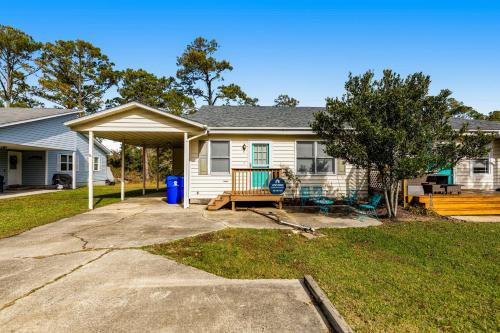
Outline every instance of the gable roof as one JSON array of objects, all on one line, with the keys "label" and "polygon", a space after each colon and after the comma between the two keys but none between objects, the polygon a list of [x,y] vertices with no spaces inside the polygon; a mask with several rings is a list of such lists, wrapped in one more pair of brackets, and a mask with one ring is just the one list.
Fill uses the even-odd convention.
[{"label": "gable roof", "polygon": [[71,110],[67,109],[47,108],[14,108],[0,108],[0,127],[10,126],[28,122],[35,121],[57,117],[72,114],[76,114],[80,112],[80,111]]},{"label": "gable roof", "polygon": [[[258,129],[271,128],[275,129],[279,128],[284,129],[310,129],[310,124],[314,119],[314,114],[325,110],[325,107],[285,107],[263,106],[203,106],[195,113],[185,117],[189,119],[206,125],[210,128],[253,128]],[[463,123],[469,123],[469,130],[474,130],[478,128],[485,131],[500,131],[500,123],[496,122],[481,120],[452,118],[449,122],[454,129],[460,129]]]},{"label": "gable roof", "polygon": [[202,106],[198,111],[193,114],[187,116],[187,118],[204,124],[210,127],[235,128],[281,128],[310,129],[309,123],[314,119],[314,113],[324,110],[326,108],[320,107],[285,107],[263,106]]}]

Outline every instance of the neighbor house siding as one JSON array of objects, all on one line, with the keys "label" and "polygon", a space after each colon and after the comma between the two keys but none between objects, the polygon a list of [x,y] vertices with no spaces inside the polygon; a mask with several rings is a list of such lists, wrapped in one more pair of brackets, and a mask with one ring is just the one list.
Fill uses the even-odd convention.
[{"label": "neighbor house siding", "polygon": [[45,171],[46,167],[45,163],[45,151],[22,151],[22,184],[32,186],[41,186],[45,185]]},{"label": "neighbor house siding", "polygon": [[26,146],[37,147],[49,149],[72,150],[75,146],[75,137],[74,132],[70,131],[63,123],[76,118],[76,114],[72,114],[43,120],[36,121],[0,128],[0,143],[25,145]]},{"label": "neighbor house siding", "polygon": [[471,169],[471,160],[464,160],[458,163],[454,170],[454,182],[463,186],[464,189],[477,189],[494,190],[500,187],[500,139],[496,139],[493,143],[490,155],[490,170],[489,174],[472,174]]},{"label": "neighbor house siding", "polygon": [[[270,162],[272,168],[291,168],[295,173],[295,146],[297,140],[311,140],[311,136],[259,136],[255,135],[251,136],[235,135],[209,135],[208,140],[230,140],[230,168],[247,168],[251,167],[251,142],[270,142]],[[193,141],[190,146],[190,160],[191,180],[190,197],[193,199],[203,199],[216,197],[219,194],[231,190],[231,175],[198,175],[198,141]],[[300,175],[302,185],[318,185],[322,186],[327,194],[332,195],[338,195],[345,194],[348,190],[358,189],[365,192],[367,188],[367,181],[365,172],[357,170],[350,165],[346,165],[346,171],[344,175],[331,174],[321,175]],[[289,196],[293,194],[288,190],[286,194]],[[247,146],[244,152],[242,146]],[[202,138],[203,141],[208,138]]]},{"label": "neighbor house siding", "polygon": [[[84,135],[73,132],[70,132],[75,136],[76,146],[76,163],[74,164],[76,167],[76,181],[78,186],[87,185],[88,175],[88,138]],[[54,174],[62,173],[65,174],[72,175],[72,171],[63,171],[59,170],[58,160],[58,156],[62,154],[72,155],[73,151],[69,150],[48,151],[49,160],[48,158],[49,164],[49,184],[52,184],[52,178]],[[94,145],[94,157],[98,156],[101,160],[101,170],[94,172],[94,184],[104,184],[106,179],[107,155],[98,147]]]}]

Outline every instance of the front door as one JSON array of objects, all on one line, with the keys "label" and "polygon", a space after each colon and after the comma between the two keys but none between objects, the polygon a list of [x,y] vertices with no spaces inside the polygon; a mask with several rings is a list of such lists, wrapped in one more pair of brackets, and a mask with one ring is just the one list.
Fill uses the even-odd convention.
[{"label": "front door", "polygon": [[[270,165],[269,156],[269,143],[252,143],[252,168],[263,169],[268,169]],[[252,189],[263,189],[267,188],[269,180],[269,173],[266,171],[252,171]]]},{"label": "front door", "polygon": [[8,185],[21,185],[22,183],[22,154],[21,152],[17,152],[9,151],[8,154]]}]

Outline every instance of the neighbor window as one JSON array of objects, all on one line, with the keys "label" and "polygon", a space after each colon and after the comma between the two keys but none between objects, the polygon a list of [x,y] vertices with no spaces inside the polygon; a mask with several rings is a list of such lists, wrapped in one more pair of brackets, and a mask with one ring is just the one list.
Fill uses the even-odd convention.
[{"label": "neighbor window", "polygon": [[302,174],[313,174],[332,173],[335,171],[334,164],[334,159],[330,156],[326,154],[325,149],[325,145],[320,142],[308,141],[298,141],[297,144],[297,157],[296,161],[297,167],[297,173]]},{"label": "neighbor window", "polygon": [[99,158],[98,156],[93,158],[93,171],[100,171],[101,169],[100,156]]},{"label": "neighbor window", "polygon": [[72,171],[73,169],[73,164],[72,155],[66,154],[62,154],[60,155],[59,156],[59,170],[62,171]]},{"label": "neighbor window", "polygon": [[198,143],[198,174],[201,175],[208,175],[208,142],[204,140],[200,140]]},{"label": "neighbor window", "polygon": [[475,174],[488,174],[489,172],[489,159],[487,158],[482,158],[484,159],[480,159],[472,160],[472,173]]},{"label": "neighbor window", "polygon": [[210,147],[211,173],[230,173],[230,141],[210,141]]}]

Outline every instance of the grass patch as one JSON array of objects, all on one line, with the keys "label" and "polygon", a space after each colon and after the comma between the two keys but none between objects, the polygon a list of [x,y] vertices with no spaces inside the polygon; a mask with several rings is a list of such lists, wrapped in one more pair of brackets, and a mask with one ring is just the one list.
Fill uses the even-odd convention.
[{"label": "grass patch", "polygon": [[[70,217],[88,210],[88,196],[87,187],[79,188],[78,189],[21,197],[0,200],[0,238],[12,236],[38,226],[56,221],[62,218]],[[113,186],[94,186],[94,207],[100,207],[120,201],[120,184]],[[126,189],[126,197],[130,197],[142,195],[142,184],[127,184]],[[156,189],[147,191],[149,192],[156,191]]]},{"label": "grass patch", "polygon": [[388,224],[378,227],[362,229],[321,229],[325,237],[308,240],[289,231],[275,230],[228,229],[170,243],[145,247],[149,251],[227,278],[301,278],[305,274],[312,274],[319,284],[355,331],[372,332],[422,332],[445,331],[454,332],[497,331],[500,321],[500,303],[499,254],[500,224],[490,223],[457,223],[445,221],[429,221]]}]

